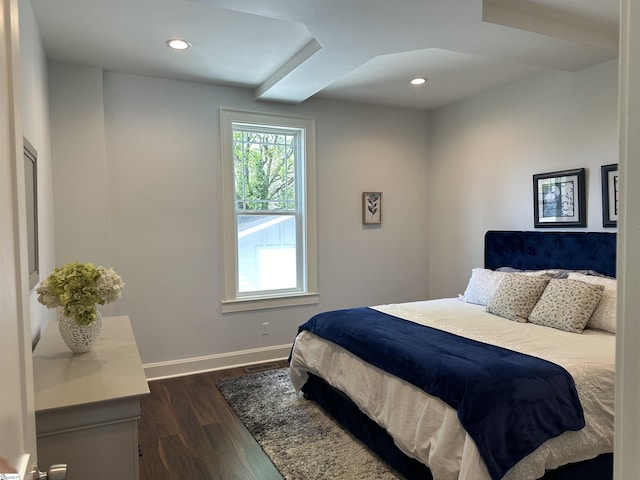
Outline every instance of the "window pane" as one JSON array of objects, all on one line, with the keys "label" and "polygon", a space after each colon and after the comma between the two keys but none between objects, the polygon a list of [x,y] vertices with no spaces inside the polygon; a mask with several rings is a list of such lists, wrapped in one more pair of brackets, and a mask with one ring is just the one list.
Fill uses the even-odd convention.
[{"label": "window pane", "polygon": [[250,210],[254,211],[263,210],[296,210],[296,197],[295,170],[297,149],[296,142],[297,134],[280,134],[260,132],[234,126],[233,142],[234,162],[234,177],[236,204],[236,210]]},{"label": "window pane", "polygon": [[297,287],[296,218],[292,215],[238,215],[237,229],[238,249],[238,293],[286,289],[293,289]]}]

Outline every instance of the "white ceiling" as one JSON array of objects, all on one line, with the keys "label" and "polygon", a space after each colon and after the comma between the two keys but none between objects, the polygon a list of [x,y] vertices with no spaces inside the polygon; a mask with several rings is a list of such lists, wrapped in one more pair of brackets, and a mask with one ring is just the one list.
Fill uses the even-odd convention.
[{"label": "white ceiling", "polygon": [[[433,109],[519,77],[545,70],[575,71],[617,57],[619,0],[30,0],[49,59],[98,66],[107,70],[251,88],[259,100],[299,103],[314,96],[420,109]],[[164,45],[172,37],[184,38],[194,45],[187,51],[173,51]],[[419,88],[407,83],[414,76],[425,76],[430,80]]]}]

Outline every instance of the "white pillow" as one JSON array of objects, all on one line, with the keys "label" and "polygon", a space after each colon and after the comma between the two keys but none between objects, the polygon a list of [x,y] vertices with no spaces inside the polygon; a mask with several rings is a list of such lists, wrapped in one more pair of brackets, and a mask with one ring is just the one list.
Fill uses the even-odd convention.
[{"label": "white pillow", "polygon": [[591,328],[603,330],[612,333],[616,334],[616,328],[617,288],[617,281],[615,278],[587,275],[571,272],[567,278],[597,285],[602,285],[604,288],[601,300],[592,315],[587,324],[587,328]]},{"label": "white pillow", "polygon": [[464,293],[459,298],[466,302],[486,306],[498,287],[499,283],[507,274],[506,272],[499,272],[488,269],[480,268],[473,268],[471,277]]}]

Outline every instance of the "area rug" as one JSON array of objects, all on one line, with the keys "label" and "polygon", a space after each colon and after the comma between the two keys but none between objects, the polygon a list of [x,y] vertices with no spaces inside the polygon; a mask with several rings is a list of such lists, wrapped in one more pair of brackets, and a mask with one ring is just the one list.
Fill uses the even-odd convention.
[{"label": "area rug", "polygon": [[289,379],[288,369],[284,368],[248,374],[240,377],[222,380],[217,383],[219,390],[247,428],[286,480],[394,480],[403,478],[327,415],[313,402],[305,399],[295,391]]}]

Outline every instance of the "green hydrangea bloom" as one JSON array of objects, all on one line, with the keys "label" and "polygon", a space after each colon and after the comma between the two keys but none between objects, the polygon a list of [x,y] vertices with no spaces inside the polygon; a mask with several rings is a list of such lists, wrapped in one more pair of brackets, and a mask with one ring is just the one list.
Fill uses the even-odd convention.
[{"label": "green hydrangea bloom", "polygon": [[100,270],[90,263],[71,262],[59,268],[55,268],[37,292],[43,297],[57,297],[65,317],[74,318],[79,325],[87,325],[93,322],[97,317],[96,304],[104,305],[105,301],[98,292],[97,283],[100,276]]}]

